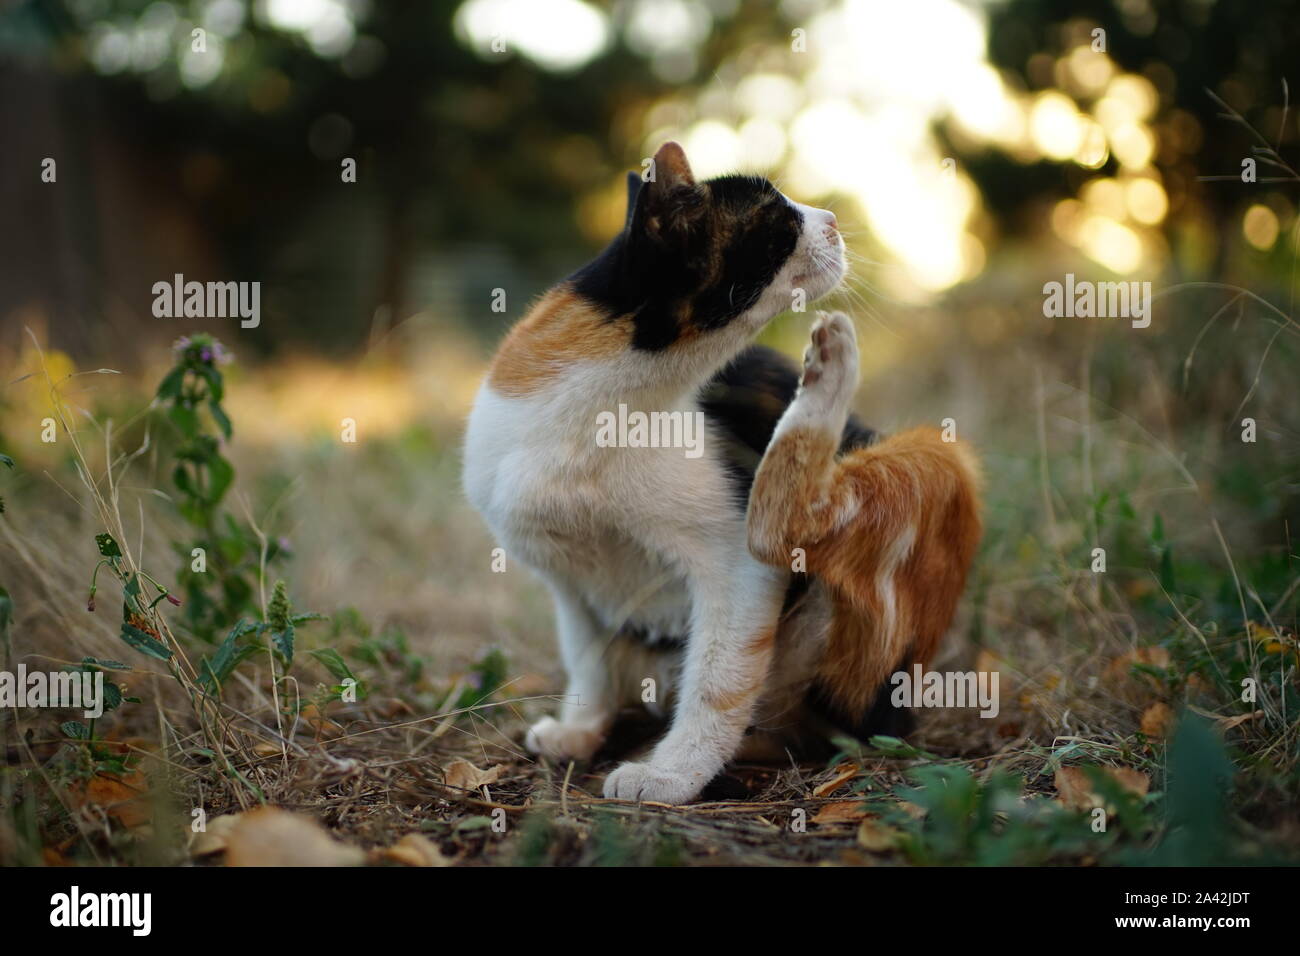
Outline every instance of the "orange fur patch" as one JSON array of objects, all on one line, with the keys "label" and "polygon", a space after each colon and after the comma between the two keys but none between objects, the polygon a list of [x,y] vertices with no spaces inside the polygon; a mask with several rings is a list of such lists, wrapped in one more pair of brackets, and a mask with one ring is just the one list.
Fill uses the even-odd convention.
[{"label": "orange fur patch", "polygon": [[799,429],[782,436],[768,448],[755,480],[748,519],[751,550],[760,560],[789,567],[795,547],[805,550],[808,571],[826,583],[833,602],[832,626],[819,674],[833,698],[854,716],[862,714],[890,673],[905,662],[929,663],[952,619],[981,534],[978,499],[979,475],[976,459],[964,444],[943,442],[936,428],[915,428],[836,459],[837,438],[821,429]]},{"label": "orange fur patch", "polygon": [[512,397],[523,397],[535,393],[563,374],[570,366],[578,362],[611,358],[630,347],[631,329],[629,322],[608,319],[565,284],[548,291],[520,322],[513,327],[498,349],[489,371],[488,381],[497,392]]},{"label": "orange fur patch", "polygon": [[751,707],[761,691],[765,675],[760,674],[757,680],[750,685],[723,690],[706,691],[702,697],[702,702],[707,706],[718,712],[727,713],[743,708]]}]

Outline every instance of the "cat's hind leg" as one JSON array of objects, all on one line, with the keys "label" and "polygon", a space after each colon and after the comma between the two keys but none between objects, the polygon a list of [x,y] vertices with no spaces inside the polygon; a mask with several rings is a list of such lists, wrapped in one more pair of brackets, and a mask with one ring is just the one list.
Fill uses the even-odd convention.
[{"label": "cat's hind leg", "polygon": [[948,441],[934,428],[915,428],[840,455],[839,447],[857,377],[857,351],[851,322],[841,312],[821,317],[814,327],[801,387],[779,423],[756,475],[749,501],[747,532],[751,552],[763,562],[788,566],[802,556],[806,570],[826,584],[833,610],[820,679],[832,701],[855,719],[866,712],[885,678],[904,661],[926,664],[950,623],[979,539],[978,467],[973,453],[961,442]]}]

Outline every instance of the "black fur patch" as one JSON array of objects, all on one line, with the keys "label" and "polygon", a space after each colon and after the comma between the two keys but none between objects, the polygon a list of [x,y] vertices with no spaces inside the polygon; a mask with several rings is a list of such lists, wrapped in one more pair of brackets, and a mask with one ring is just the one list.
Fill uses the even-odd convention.
[{"label": "black fur patch", "polygon": [[890,700],[891,686],[887,680],[878,689],[872,705],[859,720],[851,718],[835,705],[820,682],[815,682],[806,695],[805,702],[812,711],[834,726],[860,740],[865,741],[876,734],[904,738],[915,730],[916,720],[910,709],[895,707]]},{"label": "black fur patch", "polygon": [[802,214],[764,178],[743,176],[725,176],[697,185],[655,189],[629,173],[629,210],[625,228],[596,258],[569,278],[575,291],[606,312],[611,322],[631,318],[634,348],[650,351],[664,350],[678,340],[722,328],[753,305],[794,251],[802,226]]}]

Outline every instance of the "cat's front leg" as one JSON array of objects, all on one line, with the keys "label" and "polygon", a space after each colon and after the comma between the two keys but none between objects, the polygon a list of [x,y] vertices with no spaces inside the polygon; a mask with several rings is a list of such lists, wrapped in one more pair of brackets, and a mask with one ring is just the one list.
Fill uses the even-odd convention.
[{"label": "cat's front leg", "polygon": [[605,779],[605,797],[676,804],[692,801],[734,755],[749,724],[768,673],[787,575],[759,564],[740,544],[694,570],[692,577],[693,615],[680,692],[671,727],[646,761],[624,763]]},{"label": "cat's front leg", "polygon": [[579,594],[566,582],[552,579],[549,583],[555,608],[558,641],[567,676],[566,690],[558,718],[544,717],[530,728],[525,739],[525,746],[530,752],[558,760],[590,758],[605,740],[617,710],[612,681],[605,663],[607,636]]}]

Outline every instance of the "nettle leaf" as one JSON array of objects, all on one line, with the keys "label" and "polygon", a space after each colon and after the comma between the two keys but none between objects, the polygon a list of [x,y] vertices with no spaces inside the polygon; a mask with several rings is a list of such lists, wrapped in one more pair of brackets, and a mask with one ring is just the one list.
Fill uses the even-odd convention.
[{"label": "nettle leaf", "polygon": [[1167,592],[1172,594],[1175,590],[1175,579],[1171,547],[1166,544],[1161,551],[1159,577],[1161,587]]},{"label": "nettle leaf", "polygon": [[184,365],[173,368],[164,378],[157,389],[156,397],[163,399],[175,399],[181,395],[185,371]]},{"label": "nettle leaf", "polygon": [[207,461],[209,476],[208,490],[206,498],[209,503],[214,505],[221,500],[234,478],[234,470],[228,461],[219,455],[214,453]]},{"label": "nettle leaf", "polygon": [[325,648],[310,651],[309,654],[321,663],[334,678],[341,681],[347,679],[357,680],[338,651],[332,648]]},{"label": "nettle leaf", "polygon": [[121,705],[124,699],[123,695],[119,686],[110,681],[105,681],[103,688],[103,709],[107,712],[115,709]]},{"label": "nettle leaf", "polygon": [[90,739],[90,734],[89,729],[85,725],[78,721],[68,721],[60,724],[61,731],[68,737],[79,740],[86,740]]},{"label": "nettle leaf", "polygon": [[231,438],[232,432],[232,425],[229,418],[217,400],[211,398],[208,403],[208,407],[211,414],[227,440]]},{"label": "nettle leaf", "polygon": [[174,405],[168,411],[168,417],[186,437],[195,437],[199,432],[199,419],[197,413],[191,408],[185,405]]},{"label": "nettle leaf", "polygon": [[260,631],[262,625],[245,619],[240,619],[228,634],[211,659],[203,659],[201,682],[210,690],[214,689],[228,678],[238,664],[257,650],[255,645],[239,645],[239,640],[246,635]]},{"label": "nettle leaf", "polygon": [[188,472],[183,464],[178,463],[173,470],[172,479],[174,484],[179,490],[188,495],[194,494],[195,490],[189,476]]},{"label": "nettle leaf", "polygon": [[121,638],[129,645],[145,654],[165,661],[171,658],[171,651],[162,643],[151,635],[127,622],[123,622],[121,633]]},{"label": "nettle leaf", "polygon": [[124,759],[119,757],[108,757],[99,761],[96,768],[101,772],[122,775],[129,773],[130,769]]},{"label": "nettle leaf", "polygon": [[874,735],[869,738],[869,743],[872,748],[887,756],[899,758],[917,758],[934,759],[934,755],[928,753],[916,747],[897,737],[886,735]]},{"label": "nettle leaf", "polygon": [[210,399],[218,403],[224,398],[224,387],[222,374],[212,365],[200,365],[196,371],[207,381]]},{"label": "nettle leaf", "polygon": [[239,664],[259,651],[257,645],[241,645],[232,648],[230,652],[223,656],[220,652],[211,659],[204,659],[201,665],[202,673],[200,679],[205,688],[211,691],[215,690],[227,680]]},{"label": "nettle leaf", "polygon": [[91,669],[96,668],[111,670],[129,671],[134,669],[129,665],[119,661],[104,659],[99,659],[90,656],[82,657],[81,664]]},{"label": "nettle leaf", "polygon": [[105,557],[121,557],[122,553],[117,543],[111,534],[107,532],[95,535],[95,540],[100,554]]},{"label": "nettle leaf", "polygon": [[284,659],[287,664],[292,662],[294,651],[295,629],[291,622],[282,630],[273,632],[271,636],[275,649]]}]

